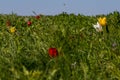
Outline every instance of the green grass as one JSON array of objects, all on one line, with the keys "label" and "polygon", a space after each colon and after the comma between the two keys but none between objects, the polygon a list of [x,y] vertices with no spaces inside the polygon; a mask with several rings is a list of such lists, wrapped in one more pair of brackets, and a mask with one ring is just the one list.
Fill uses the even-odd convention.
[{"label": "green grass", "polygon": [[[90,16],[78,15],[63,13],[54,16],[40,15],[40,19],[37,19],[33,16],[19,16],[15,14],[4,15],[0,14],[0,70],[0,80],[120,80],[120,13],[116,11],[112,13],[110,13],[107,15],[102,15]],[[107,23],[109,31],[109,33],[107,33],[105,27],[103,27],[103,34],[101,33],[96,32],[94,28],[93,29],[93,24],[96,24],[98,18],[103,16],[107,17]],[[58,56],[54,58],[50,58],[48,54],[48,49],[51,47],[55,47],[58,51]],[[10,33],[8,29],[12,26],[16,27],[16,32],[14,33]],[[28,19],[32,22],[32,26],[27,26],[26,21],[24,20]],[[9,20],[11,22],[11,26],[6,26],[6,22]]]}]

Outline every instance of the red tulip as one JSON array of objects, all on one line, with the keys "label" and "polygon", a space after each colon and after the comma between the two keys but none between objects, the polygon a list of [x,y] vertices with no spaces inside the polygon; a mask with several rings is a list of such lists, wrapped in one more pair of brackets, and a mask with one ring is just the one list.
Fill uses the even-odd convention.
[{"label": "red tulip", "polygon": [[32,22],[30,21],[28,21],[27,24],[29,26],[31,26]]},{"label": "red tulip", "polygon": [[58,56],[58,52],[56,48],[49,48],[49,55],[50,57],[54,57]]},{"label": "red tulip", "polygon": [[38,19],[41,17],[38,15],[36,15],[35,18]]}]

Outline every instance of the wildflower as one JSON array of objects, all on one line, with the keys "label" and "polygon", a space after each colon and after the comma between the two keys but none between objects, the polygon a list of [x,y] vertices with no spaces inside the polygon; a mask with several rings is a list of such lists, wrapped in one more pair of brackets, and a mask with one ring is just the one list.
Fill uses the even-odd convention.
[{"label": "wildflower", "polygon": [[103,32],[102,27],[99,23],[98,21],[96,25],[93,25],[93,26],[96,30],[98,32],[102,32],[102,30]]},{"label": "wildflower", "polygon": [[113,43],[112,44],[112,51],[117,51],[117,43],[115,42]]},{"label": "wildflower", "polygon": [[16,29],[15,27],[11,27],[10,30],[11,33],[13,33],[17,30]]},{"label": "wildflower", "polygon": [[31,26],[32,22],[30,21],[28,21],[27,24],[29,26]]},{"label": "wildflower", "polygon": [[56,48],[49,48],[49,52],[48,50],[49,54],[50,57],[54,57],[58,56],[58,52]]},{"label": "wildflower", "polygon": [[41,17],[38,15],[36,15],[35,18],[38,19]]},{"label": "wildflower", "polygon": [[8,20],[6,23],[7,26],[10,26],[11,24],[12,23]]},{"label": "wildflower", "polygon": [[71,68],[75,69],[76,67],[77,62],[75,60],[75,62],[71,64]]},{"label": "wildflower", "polygon": [[114,42],[112,45],[112,47],[116,47],[117,45],[118,44]]},{"label": "wildflower", "polygon": [[98,20],[99,24],[102,26],[106,26],[107,22],[106,21],[106,17],[101,18],[101,16]]}]

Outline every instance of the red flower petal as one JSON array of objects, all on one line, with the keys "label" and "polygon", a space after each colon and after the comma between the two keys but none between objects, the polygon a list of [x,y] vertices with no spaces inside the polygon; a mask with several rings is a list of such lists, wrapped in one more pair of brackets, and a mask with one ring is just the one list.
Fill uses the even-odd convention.
[{"label": "red flower petal", "polygon": [[39,19],[41,17],[38,15],[34,17],[37,19]]},{"label": "red flower petal", "polygon": [[31,26],[32,22],[30,21],[28,21],[27,24],[29,26]]},{"label": "red flower petal", "polygon": [[56,48],[49,48],[49,55],[50,57],[54,57],[58,56],[58,52]]}]

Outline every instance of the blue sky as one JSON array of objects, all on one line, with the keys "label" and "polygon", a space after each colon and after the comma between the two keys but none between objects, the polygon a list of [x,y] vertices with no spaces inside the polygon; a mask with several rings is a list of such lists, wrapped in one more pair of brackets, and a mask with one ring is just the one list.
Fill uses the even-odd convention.
[{"label": "blue sky", "polygon": [[32,11],[35,11],[37,14],[52,15],[58,14],[64,12],[62,11],[69,13],[79,14],[80,12],[80,14],[89,15],[106,14],[107,14],[114,11],[120,11],[120,0],[1,0],[0,3],[0,14],[11,14],[13,11],[13,13],[17,13],[19,15],[34,15]]}]

